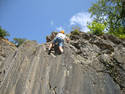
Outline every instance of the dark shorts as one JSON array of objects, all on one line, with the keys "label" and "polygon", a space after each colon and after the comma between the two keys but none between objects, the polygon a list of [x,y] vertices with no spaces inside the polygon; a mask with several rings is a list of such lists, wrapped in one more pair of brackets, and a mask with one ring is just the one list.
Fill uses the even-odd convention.
[{"label": "dark shorts", "polygon": [[55,38],[54,38],[53,42],[54,44],[58,43],[59,46],[64,46],[64,40],[58,37],[57,37]]}]

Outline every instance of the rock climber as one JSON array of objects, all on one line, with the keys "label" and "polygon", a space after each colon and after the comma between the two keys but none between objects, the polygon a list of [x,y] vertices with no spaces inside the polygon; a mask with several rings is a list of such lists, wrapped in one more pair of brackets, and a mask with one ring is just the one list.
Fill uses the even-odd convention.
[{"label": "rock climber", "polygon": [[69,42],[69,38],[64,34],[64,30],[61,30],[56,36],[52,42],[49,46],[49,47],[48,51],[49,49],[48,54],[50,54],[53,46],[57,43],[58,43],[59,49],[59,50],[62,54],[64,51],[63,50],[64,42],[65,38],[67,42]]}]

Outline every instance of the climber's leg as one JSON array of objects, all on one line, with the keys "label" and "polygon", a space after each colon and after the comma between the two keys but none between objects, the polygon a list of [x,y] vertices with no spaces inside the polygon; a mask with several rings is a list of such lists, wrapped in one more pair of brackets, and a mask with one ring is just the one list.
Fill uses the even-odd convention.
[{"label": "climber's leg", "polygon": [[49,55],[51,52],[51,50],[53,46],[53,44],[52,42],[49,46],[48,53]]},{"label": "climber's leg", "polygon": [[62,41],[59,43],[59,49],[61,53],[65,52],[63,50],[64,43],[64,40],[60,40]]},{"label": "climber's leg", "polygon": [[63,52],[63,47],[61,46],[59,46],[59,49],[62,54]]},{"label": "climber's leg", "polygon": [[48,51],[49,49],[48,54],[52,53],[51,52],[53,46],[54,48],[55,43],[57,42],[57,38],[54,38],[54,39],[50,45],[49,44],[49,48]]},{"label": "climber's leg", "polygon": [[52,42],[49,46],[49,49],[47,50],[51,50],[52,46],[53,48],[53,44]]}]

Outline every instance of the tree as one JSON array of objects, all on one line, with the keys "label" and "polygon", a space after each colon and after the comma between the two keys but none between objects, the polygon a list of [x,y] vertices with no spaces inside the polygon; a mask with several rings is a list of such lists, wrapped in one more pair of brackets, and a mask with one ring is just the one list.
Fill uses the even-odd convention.
[{"label": "tree", "polygon": [[122,34],[125,34],[125,1],[123,0],[98,0],[97,2],[92,5],[92,7],[90,7],[89,11],[97,22],[102,23],[107,22],[107,28],[109,32],[110,33],[114,34],[118,33],[116,34],[121,34],[122,31]]},{"label": "tree", "polygon": [[12,42],[18,47],[23,43],[24,43],[25,40],[26,42],[26,39],[24,38],[14,38]]},{"label": "tree", "polygon": [[87,25],[89,26],[86,26],[90,29],[90,33],[98,35],[100,35],[104,34],[104,31],[106,27],[106,23],[104,24],[94,21],[91,23]]},{"label": "tree", "polygon": [[4,38],[8,36],[10,36],[10,35],[6,30],[2,29],[1,25],[0,28],[0,37]]}]

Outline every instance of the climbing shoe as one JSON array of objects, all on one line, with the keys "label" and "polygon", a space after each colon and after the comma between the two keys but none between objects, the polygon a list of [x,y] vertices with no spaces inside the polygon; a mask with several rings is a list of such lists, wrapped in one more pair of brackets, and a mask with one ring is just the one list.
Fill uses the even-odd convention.
[{"label": "climbing shoe", "polygon": [[48,50],[48,54],[50,55],[51,51],[51,50],[52,49]]}]

